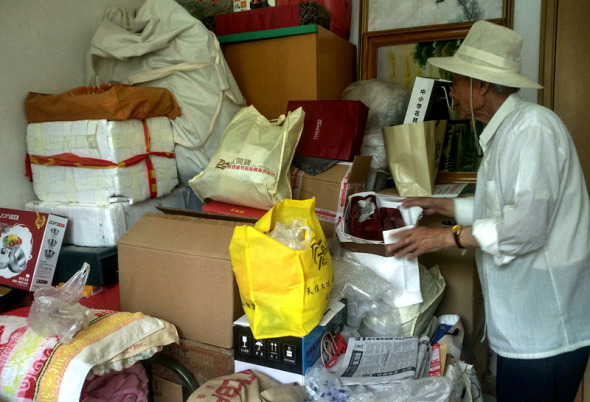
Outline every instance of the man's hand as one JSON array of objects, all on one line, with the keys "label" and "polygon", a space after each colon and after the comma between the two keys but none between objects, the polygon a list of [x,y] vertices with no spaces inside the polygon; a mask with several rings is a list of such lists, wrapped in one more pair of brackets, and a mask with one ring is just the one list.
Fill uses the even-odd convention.
[{"label": "man's hand", "polygon": [[413,260],[420,255],[431,252],[438,251],[443,249],[456,247],[452,232],[447,228],[434,228],[419,226],[418,227],[397,232],[390,235],[392,239],[396,239],[395,243],[386,245],[387,255],[393,255],[397,258],[401,258],[408,254],[408,260]]},{"label": "man's hand", "polygon": [[409,197],[402,201],[401,205],[404,207],[412,207],[417,206],[422,208],[424,215],[430,215],[439,214],[448,217],[454,217],[454,201],[450,198],[424,197]]}]

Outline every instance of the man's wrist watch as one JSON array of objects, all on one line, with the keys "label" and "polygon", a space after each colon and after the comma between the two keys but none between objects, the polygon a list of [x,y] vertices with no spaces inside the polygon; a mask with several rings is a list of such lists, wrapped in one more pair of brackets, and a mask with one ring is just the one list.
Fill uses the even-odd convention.
[{"label": "man's wrist watch", "polygon": [[458,248],[462,249],[464,248],[461,244],[459,238],[459,236],[463,228],[462,225],[457,225],[459,224],[455,225],[451,228],[451,229],[456,244]]}]

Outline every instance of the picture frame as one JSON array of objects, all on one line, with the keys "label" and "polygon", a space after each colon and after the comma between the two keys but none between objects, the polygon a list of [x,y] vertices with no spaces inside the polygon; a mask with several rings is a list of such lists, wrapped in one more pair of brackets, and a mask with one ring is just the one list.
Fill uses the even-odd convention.
[{"label": "picture frame", "polygon": [[512,27],[513,9],[512,0],[393,0],[361,0],[360,13],[361,32],[367,32],[386,31],[404,28],[414,28],[437,25],[466,22],[473,22],[480,19],[497,20],[504,26]]},{"label": "picture frame", "polygon": [[[360,11],[358,80],[378,79],[383,81],[401,85],[410,89],[416,76],[451,78],[429,65],[418,57],[414,57],[414,52],[417,47],[427,48],[436,46],[438,51],[442,48],[451,48],[453,53],[436,55],[452,55],[473,24],[472,20],[457,22],[446,22],[438,24],[428,24],[428,20],[417,21],[418,26],[379,30],[372,30],[369,21],[372,13],[380,13],[383,19],[395,11],[395,4],[400,6],[407,2],[409,8],[416,4],[414,0],[361,0]],[[476,183],[476,168],[472,171],[438,172],[436,184],[461,183]],[[479,0],[484,2],[491,1],[501,5],[501,14],[496,18],[490,18],[488,21],[512,28],[513,19],[513,0]],[[389,10],[378,9],[377,6],[389,7]],[[396,26],[395,20],[391,26]],[[431,0],[435,3],[440,1]]]}]

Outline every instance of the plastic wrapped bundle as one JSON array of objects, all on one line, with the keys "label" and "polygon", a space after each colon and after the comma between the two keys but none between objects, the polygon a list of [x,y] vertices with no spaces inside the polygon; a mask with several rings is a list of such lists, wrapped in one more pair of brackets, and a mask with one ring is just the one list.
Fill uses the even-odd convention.
[{"label": "plastic wrapped bundle", "polygon": [[382,128],[393,125],[402,124],[407,109],[410,96],[410,91],[406,88],[397,84],[388,83],[375,79],[357,81],[351,84],[342,92],[342,100],[359,100],[369,107],[369,110],[363,143],[361,150],[361,155],[370,155],[374,157],[371,166],[372,170],[388,170],[388,166],[382,134]]}]

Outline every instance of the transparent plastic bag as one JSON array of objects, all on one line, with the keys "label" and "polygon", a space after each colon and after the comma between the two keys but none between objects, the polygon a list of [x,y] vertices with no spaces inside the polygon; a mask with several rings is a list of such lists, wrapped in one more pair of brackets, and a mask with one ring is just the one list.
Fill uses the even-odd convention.
[{"label": "transparent plastic bag", "polygon": [[310,246],[313,236],[313,232],[310,226],[305,224],[305,219],[295,219],[289,223],[276,222],[275,228],[269,233],[269,236],[295,250],[307,250]]},{"label": "transparent plastic bag", "polygon": [[45,337],[58,336],[59,340],[64,344],[69,344],[77,332],[88,326],[88,317],[89,309],[78,303],[79,299],[83,296],[84,289],[90,268],[89,263],[84,263],[81,269],[75,274],[60,288],[49,286],[38,289],[34,293],[34,298],[27,321],[28,326],[32,328],[39,336]]}]

